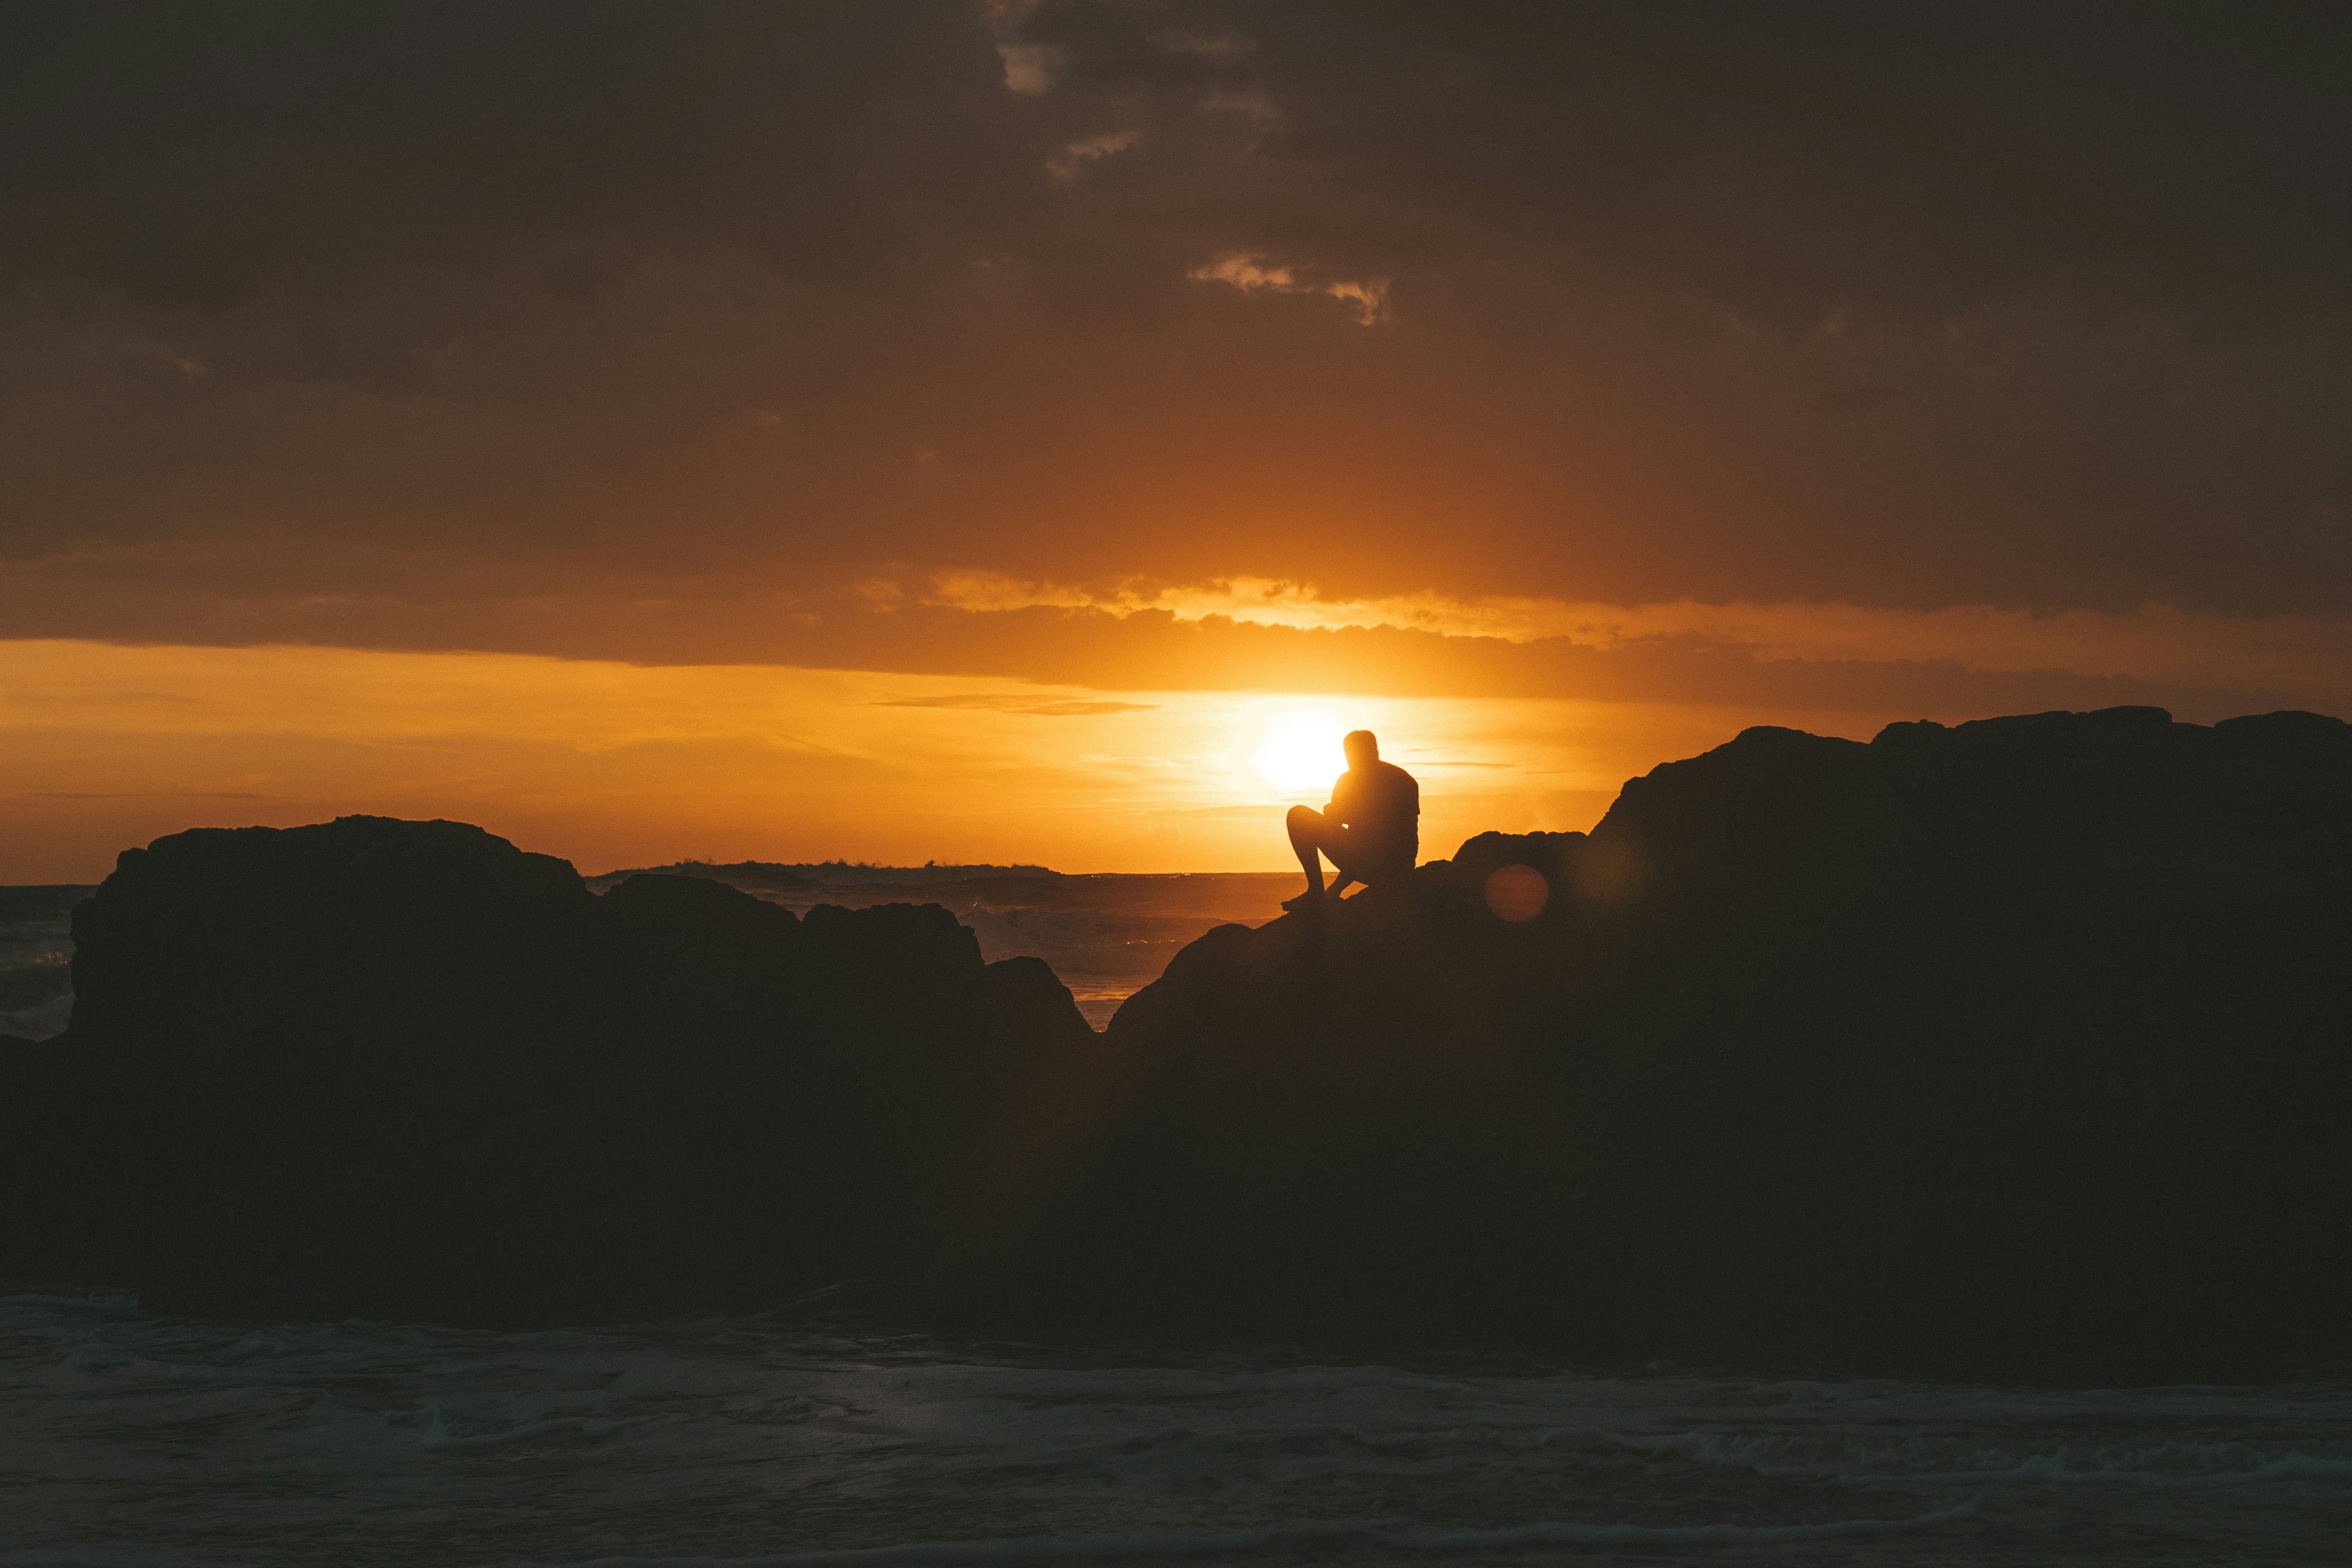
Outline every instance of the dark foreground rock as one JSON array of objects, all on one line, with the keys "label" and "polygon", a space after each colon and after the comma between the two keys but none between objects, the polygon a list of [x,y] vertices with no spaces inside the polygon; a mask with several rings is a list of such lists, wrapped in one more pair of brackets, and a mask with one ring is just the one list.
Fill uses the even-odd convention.
[{"label": "dark foreground rock", "polygon": [[[1113,1020],[1107,1043],[1135,1063],[1134,1110],[1061,1233],[1088,1238],[1046,1297],[1156,1302],[1173,1318],[1265,1330],[1302,1320],[1422,1337],[1476,1331],[1650,1356],[2004,1375],[2222,1376],[2345,1355],[2352,1298],[2352,730],[2294,712],[2190,727],[2151,709],[1891,727],[1869,745],[1767,728],[1632,782],[1592,835],[1481,836],[1395,895],[1202,938]],[[1516,862],[1541,873],[1549,904],[1524,924],[1497,920],[1483,898],[1490,873]]]},{"label": "dark foreground rock", "polygon": [[1097,1046],[1066,992],[1040,964],[982,964],[972,935],[938,907],[817,908],[804,920],[712,880],[644,875],[593,898],[570,866],[462,825],[354,817],[300,829],[195,830],[132,852],[75,918],[77,1012],[66,1039],[6,1053],[11,1274],[135,1280],[147,1310],[244,1316],[374,1316],[490,1323],[583,1321],[692,1308],[763,1305],[847,1276],[928,1266],[942,1251],[969,1142],[1055,1053]]},{"label": "dark foreground rock", "polygon": [[78,1011],[66,1040],[0,1051],[7,1271],[136,1280],[150,1310],[552,1322],[774,1302],[849,1276],[898,1310],[940,1323],[1536,1346],[1582,1355],[2014,1378],[2233,1378],[2342,1357],[2352,1312],[2352,730],[2306,713],[2179,726],[2152,709],[1891,728],[1868,745],[1769,729],[1632,782],[1592,835],[1480,836],[1402,888],[1307,917],[1210,931],[1094,1037],[1043,963],[982,964],[971,933],[936,907],[787,912],[708,879],[637,876],[594,898],[567,867],[462,826],[350,819],[309,829],[187,833],[132,853],[76,920]]}]

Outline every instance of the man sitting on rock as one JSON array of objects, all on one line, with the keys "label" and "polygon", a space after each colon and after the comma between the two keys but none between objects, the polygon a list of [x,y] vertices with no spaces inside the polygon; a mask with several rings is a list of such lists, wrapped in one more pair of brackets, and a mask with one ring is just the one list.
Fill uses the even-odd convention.
[{"label": "man sitting on rock", "polygon": [[1409,876],[1417,860],[1419,801],[1418,783],[1406,771],[1380,760],[1376,737],[1370,731],[1349,732],[1342,742],[1349,768],[1336,781],[1330,804],[1322,813],[1305,806],[1292,807],[1286,817],[1288,834],[1308,881],[1307,891],[1284,903],[1287,910],[1321,909],[1327,900],[1320,858],[1327,855],[1339,872],[1327,897],[1335,900],[1350,883],[1362,882],[1369,891]]}]

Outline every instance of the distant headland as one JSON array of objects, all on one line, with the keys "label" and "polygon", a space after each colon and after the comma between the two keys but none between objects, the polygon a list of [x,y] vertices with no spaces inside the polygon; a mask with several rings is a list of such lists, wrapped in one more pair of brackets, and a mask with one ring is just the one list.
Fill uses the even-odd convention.
[{"label": "distant headland", "polygon": [[922,867],[899,867],[835,859],[828,862],[787,864],[755,861],[723,863],[688,860],[656,867],[614,870],[585,879],[591,889],[599,893],[635,875],[656,875],[698,878],[724,883],[748,891],[783,890],[831,886],[925,885],[1009,878],[1055,879],[1061,874],[1039,865],[946,864],[927,861]]}]

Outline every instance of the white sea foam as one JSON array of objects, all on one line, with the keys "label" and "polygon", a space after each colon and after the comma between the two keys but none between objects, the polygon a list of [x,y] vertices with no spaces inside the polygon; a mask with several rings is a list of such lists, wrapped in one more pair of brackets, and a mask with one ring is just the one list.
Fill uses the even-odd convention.
[{"label": "white sea foam", "polygon": [[37,1041],[50,1039],[64,1032],[69,1025],[74,1001],[73,993],[66,992],[32,1007],[0,1013],[0,1035]]}]

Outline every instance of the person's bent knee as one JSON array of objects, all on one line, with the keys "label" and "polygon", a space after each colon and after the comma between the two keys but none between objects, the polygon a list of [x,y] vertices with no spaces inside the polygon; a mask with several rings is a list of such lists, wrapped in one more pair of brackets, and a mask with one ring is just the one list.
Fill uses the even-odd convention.
[{"label": "person's bent knee", "polygon": [[1286,818],[1286,826],[1294,833],[1319,826],[1321,821],[1321,814],[1311,808],[1301,805],[1290,808]]}]

